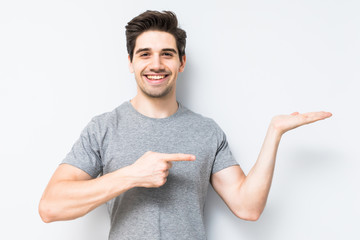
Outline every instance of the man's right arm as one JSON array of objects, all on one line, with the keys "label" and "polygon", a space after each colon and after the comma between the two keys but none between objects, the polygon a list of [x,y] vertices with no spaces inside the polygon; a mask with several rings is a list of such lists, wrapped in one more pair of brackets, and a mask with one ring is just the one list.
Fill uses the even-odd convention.
[{"label": "man's right arm", "polygon": [[133,187],[133,182],[127,174],[127,167],[118,170],[95,179],[92,179],[89,174],[80,169],[68,164],[61,164],[56,170],[48,184],[40,201],[39,208],[40,215],[43,221],[47,223],[55,221],[75,219],[84,215],[104,203]]},{"label": "man's right arm", "polygon": [[80,169],[68,164],[62,164],[57,168],[44,192],[39,205],[39,212],[42,219],[46,223],[63,220],[71,220],[82,216],[104,203],[134,187],[159,187],[165,184],[170,169],[172,165],[172,161],[191,161],[195,160],[195,156],[188,154],[170,154],[151,152],[147,152],[142,156],[133,164],[102,176],[94,179],[87,173]]}]

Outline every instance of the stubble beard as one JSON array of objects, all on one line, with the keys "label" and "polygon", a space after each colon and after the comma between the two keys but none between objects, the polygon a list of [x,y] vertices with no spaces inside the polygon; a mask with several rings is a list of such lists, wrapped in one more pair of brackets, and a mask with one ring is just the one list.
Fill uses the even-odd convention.
[{"label": "stubble beard", "polygon": [[173,87],[174,86],[167,86],[163,91],[156,93],[152,93],[154,92],[149,91],[143,87],[144,86],[139,85],[140,90],[147,96],[151,98],[161,98],[166,96],[172,91]]}]

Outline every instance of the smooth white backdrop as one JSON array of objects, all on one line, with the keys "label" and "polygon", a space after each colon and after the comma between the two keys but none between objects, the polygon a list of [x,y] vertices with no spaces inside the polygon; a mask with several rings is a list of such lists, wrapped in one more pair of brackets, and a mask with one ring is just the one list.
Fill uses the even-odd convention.
[{"label": "smooth white backdrop", "polygon": [[270,240],[307,239],[360,239],[359,227],[360,206],[359,115],[360,65],[360,5],[359,1],[321,0],[287,1],[282,0],[268,1],[155,1],[22,1],[1,1],[0,6],[0,105],[1,112],[0,137],[0,151],[2,171],[0,177],[1,201],[1,239],[32,239],[43,240],[84,239],[91,240],[106,239],[110,224],[104,205],[78,220],[44,224],[37,213],[37,206],[43,190],[57,166],[69,151],[83,129],[93,116],[109,111],[135,95],[136,85],[133,76],[128,72],[124,27],[131,18],[148,9],[174,11],[178,16],[180,24],[187,32],[187,67],[178,80],[178,98],[184,105],[197,112],[216,120],[226,133],[233,153],[246,174],[256,161],[270,118],[277,114],[325,110],[335,114],[331,119],[293,130],[284,136],[279,149],[275,174],[266,209],[258,222],[246,222],[233,216],[218,196],[210,189],[206,209],[206,225],[209,240],[230,239]]}]

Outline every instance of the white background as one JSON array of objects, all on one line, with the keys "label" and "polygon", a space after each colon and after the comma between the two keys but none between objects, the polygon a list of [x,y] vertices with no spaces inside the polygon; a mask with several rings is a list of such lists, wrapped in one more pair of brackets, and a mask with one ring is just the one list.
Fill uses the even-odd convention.
[{"label": "white background", "polygon": [[37,211],[38,202],[47,183],[57,166],[69,151],[83,129],[93,116],[109,111],[135,95],[136,85],[133,76],[128,72],[124,27],[133,17],[148,9],[174,11],[178,16],[181,25],[187,32],[187,67],[178,80],[178,99],[188,108],[214,119],[226,133],[233,153],[243,169],[247,174],[256,160],[271,117],[278,114],[324,110],[334,113],[333,118],[291,131],[284,136],[280,145],[272,188],[265,211],[257,222],[246,222],[233,216],[218,196],[210,189],[206,209],[206,224],[209,239],[267,239],[359,239],[360,193],[359,131],[360,29],[360,1],[320,0],[292,1],[279,0],[271,1],[153,1],[24,1],[1,1],[0,6],[0,95],[1,123],[0,127],[1,185],[1,239],[32,239],[43,240],[84,239],[91,240],[106,239],[109,225],[106,209],[102,206],[86,216],[73,221],[46,224],[41,221]]}]

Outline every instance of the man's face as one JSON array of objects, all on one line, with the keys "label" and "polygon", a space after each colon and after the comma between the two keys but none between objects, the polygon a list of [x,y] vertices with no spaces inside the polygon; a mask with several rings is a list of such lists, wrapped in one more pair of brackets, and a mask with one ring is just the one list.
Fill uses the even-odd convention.
[{"label": "man's face", "polygon": [[141,92],[149,97],[156,98],[160,98],[172,93],[176,90],[176,80],[179,72],[183,72],[186,59],[184,55],[180,63],[175,37],[169,33],[160,31],[146,31],[137,37],[134,52],[133,60],[131,63],[129,55],[129,68],[131,73],[134,73],[138,88]]}]

